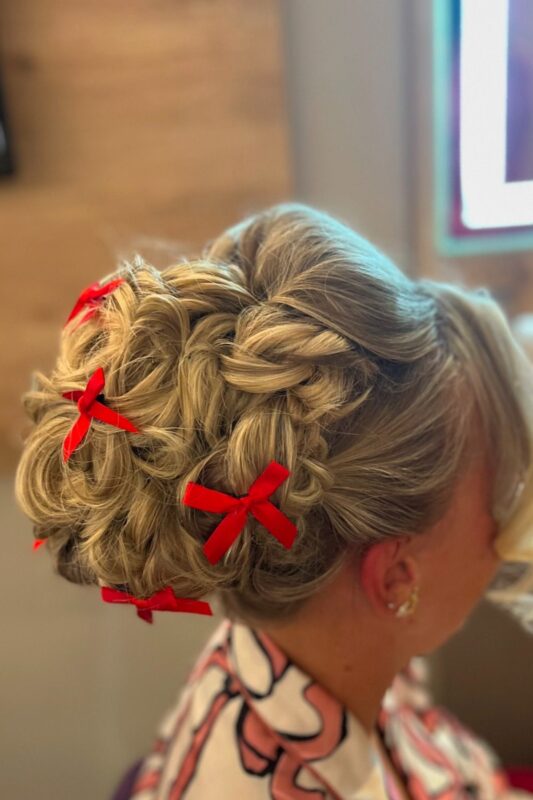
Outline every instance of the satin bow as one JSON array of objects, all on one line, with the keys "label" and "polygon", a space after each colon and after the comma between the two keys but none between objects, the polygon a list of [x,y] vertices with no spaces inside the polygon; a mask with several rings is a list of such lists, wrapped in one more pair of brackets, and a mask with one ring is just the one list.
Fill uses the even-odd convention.
[{"label": "satin bow", "polygon": [[128,603],[136,606],[138,616],[149,623],[153,623],[152,610],[176,612],[180,611],[208,615],[212,615],[211,607],[207,602],[193,599],[176,597],[170,586],[157,592],[148,598],[137,598],[126,592],[113,589],[109,587],[101,587],[101,595],[104,602],[117,603]]},{"label": "satin bow", "polygon": [[63,460],[67,461],[85,437],[89,429],[92,417],[96,419],[126,431],[138,433],[138,429],[127,419],[97,400],[105,385],[105,376],[101,366],[91,376],[84,391],[77,390],[63,393],[62,397],[77,402],[80,415],[65,438],[63,444]]},{"label": "satin bow", "polygon": [[120,285],[125,282],[123,278],[117,278],[103,285],[96,283],[91,285],[82,291],[68,317],[65,326],[87,306],[89,307],[87,312],[80,321],[80,325],[95,314],[98,309],[99,303],[101,299],[115,290]]},{"label": "satin bow", "polygon": [[217,526],[203,546],[203,551],[211,564],[216,564],[238,536],[245,524],[248,512],[252,513],[258,521],[271,532],[286,549],[291,549],[298,529],[282,512],[269,502],[268,498],[286,479],[290,473],[287,469],[276,461],[272,461],[251,486],[247,495],[239,498],[203,486],[192,481],[187,484],[183,499],[185,505],[212,512],[228,514]]}]

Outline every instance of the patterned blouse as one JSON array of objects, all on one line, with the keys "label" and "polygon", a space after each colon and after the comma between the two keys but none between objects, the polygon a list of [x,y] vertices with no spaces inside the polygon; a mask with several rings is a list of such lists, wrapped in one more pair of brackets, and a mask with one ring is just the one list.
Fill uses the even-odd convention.
[{"label": "patterned blouse", "polygon": [[[224,618],[201,652],[175,705],[163,718],[150,753],[143,760],[132,791],[131,800],[347,800],[399,800],[406,795],[416,800],[460,800],[473,797],[484,800],[502,796],[508,786],[505,772],[492,748],[443,708],[432,704],[426,687],[427,675],[425,660],[417,656],[396,677],[382,700],[376,731],[398,776],[379,753],[378,740],[368,734],[356,717],[320,685],[294,664],[265,633]],[[400,775],[404,784],[403,792],[398,789]]]}]

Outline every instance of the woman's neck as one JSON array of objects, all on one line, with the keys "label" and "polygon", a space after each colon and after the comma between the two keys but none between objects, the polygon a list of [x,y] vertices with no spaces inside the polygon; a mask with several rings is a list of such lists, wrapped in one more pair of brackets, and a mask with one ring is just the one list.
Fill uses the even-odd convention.
[{"label": "woman's neck", "polygon": [[384,695],[398,672],[410,659],[398,652],[398,643],[392,636],[390,628],[362,615],[357,618],[342,612],[331,617],[315,607],[314,612],[299,616],[298,620],[281,626],[261,626],[261,628],[297,666],[309,675],[355,715],[369,735],[374,731]]}]

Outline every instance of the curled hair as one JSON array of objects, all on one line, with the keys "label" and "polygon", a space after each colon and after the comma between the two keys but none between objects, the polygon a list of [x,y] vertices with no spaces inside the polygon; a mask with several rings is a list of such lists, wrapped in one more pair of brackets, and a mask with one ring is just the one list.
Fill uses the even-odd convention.
[{"label": "curled hair", "polygon": [[[209,242],[200,256],[157,270],[141,258],[123,262],[117,273],[126,280],[104,302],[100,313],[81,325],[70,325],[62,335],[60,354],[51,375],[38,374],[23,403],[33,425],[19,463],[16,487],[18,500],[54,552],[59,572],[71,581],[123,587],[142,598],[170,584],[179,597],[219,596],[227,614],[251,621],[280,619],[291,614],[336,573],[348,552],[360,554],[372,543],[407,532],[420,534],[445,514],[457,481],[471,458],[473,421],[478,419],[496,466],[495,507],[504,509],[532,458],[526,418],[515,391],[511,352],[514,347],[505,316],[487,291],[408,277],[374,246],[329,214],[299,203],[282,203],[250,216]],[[293,548],[288,551],[250,515],[242,533],[216,566],[207,562],[201,546],[223,517],[185,506],[181,501],[189,480],[239,497],[272,459],[284,464],[292,473],[271,498],[299,528]],[[62,463],[61,444],[78,411],[61,393],[84,387],[89,375],[100,365],[106,370],[106,401],[136,424],[141,433],[130,434],[93,420],[89,434],[69,462]]]}]

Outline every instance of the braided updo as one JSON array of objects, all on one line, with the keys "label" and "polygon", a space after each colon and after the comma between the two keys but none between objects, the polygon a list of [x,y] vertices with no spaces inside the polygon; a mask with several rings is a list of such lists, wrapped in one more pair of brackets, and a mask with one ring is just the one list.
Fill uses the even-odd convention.
[{"label": "braided updo", "polygon": [[[442,283],[411,280],[366,240],[329,215],[300,203],[283,203],[250,216],[209,243],[199,258],[184,260],[159,271],[139,257],[117,270],[124,281],[86,323],[66,326],[56,367],[49,376],[38,373],[23,403],[32,423],[16,475],[18,500],[55,557],[59,573],[73,582],[108,584],[143,598],[168,585],[183,597],[219,596],[228,614],[250,620],[278,619],[289,615],[338,570],[347,552],[362,553],[368,544],[406,532],[422,532],[445,512],[456,482],[467,463],[473,414],[479,414],[498,463],[498,497],[506,497],[531,455],[507,357],[508,326],[501,311],[485,290],[475,292]],[[273,459],[292,473],[270,499],[299,528],[291,550],[287,550],[249,514],[244,530],[217,565],[209,564],[201,547],[223,516],[189,508],[180,502],[190,480],[239,497]],[[62,461],[62,443],[77,414],[75,405],[62,397],[62,392],[84,388],[89,374],[102,365],[106,374],[105,401],[135,423],[141,433],[127,433],[93,420],[88,436],[67,463]],[[506,423],[510,414],[516,423],[512,431]]]}]

